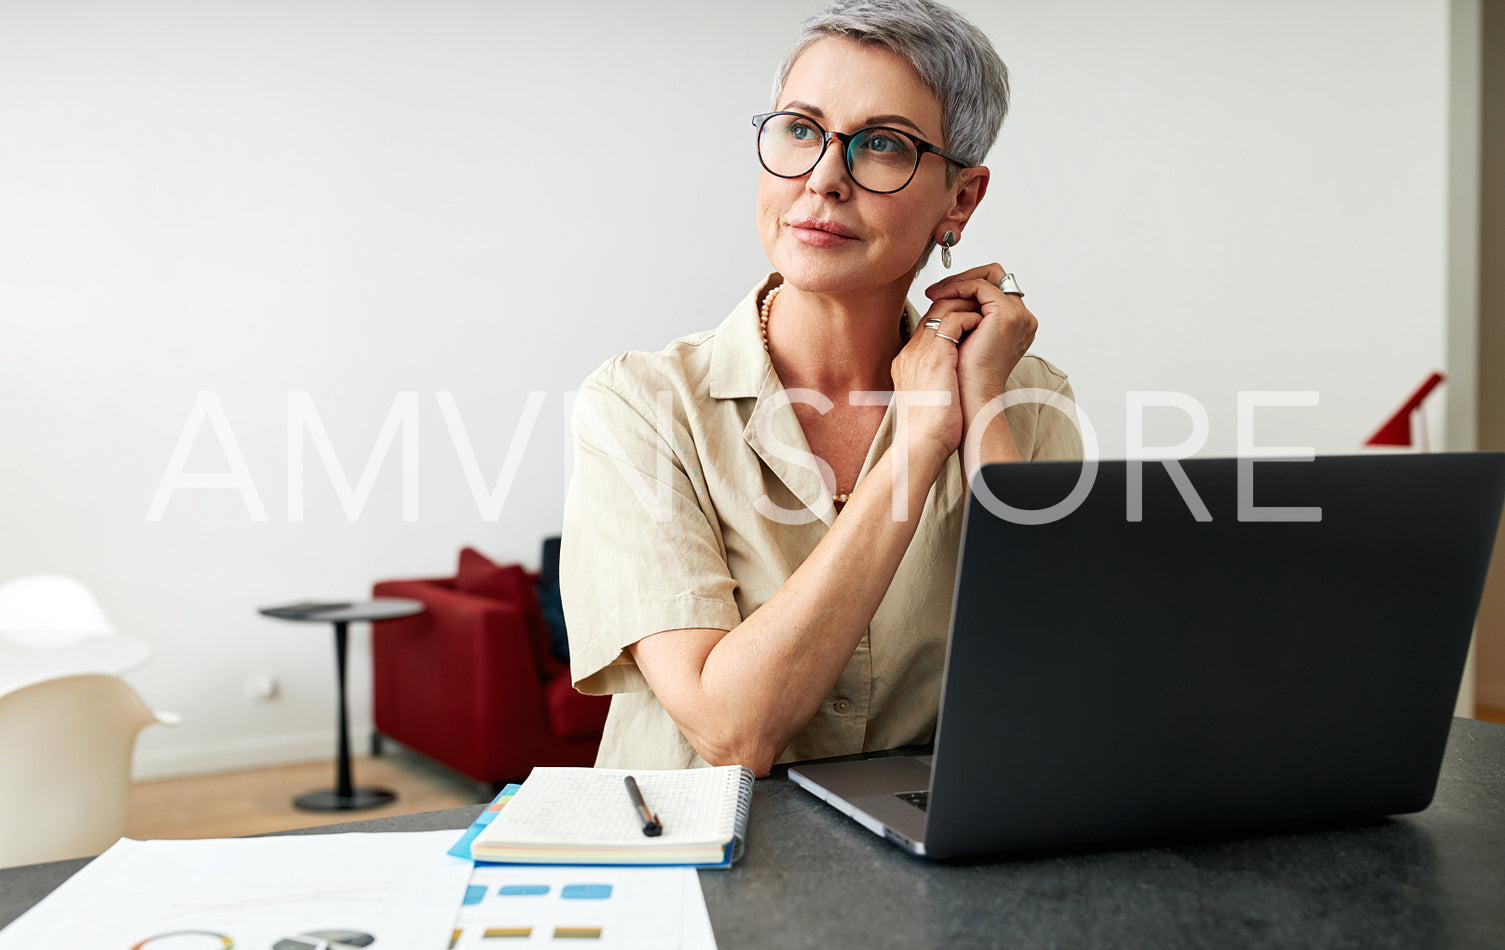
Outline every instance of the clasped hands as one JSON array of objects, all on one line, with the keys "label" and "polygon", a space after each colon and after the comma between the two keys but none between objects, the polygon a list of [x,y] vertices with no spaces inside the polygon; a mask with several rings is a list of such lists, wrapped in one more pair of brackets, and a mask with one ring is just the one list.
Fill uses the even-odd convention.
[{"label": "clasped hands", "polygon": [[[946,277],[925,290],[932,304],[914,335],[894,360],[891,368],[897,400],[908,400],[909,438],[926,440],[944,458],[954,452],[967,435],[968,426],[985,404],[1003,394],[1008,378],[1033,341],[1038,322],[1019,296],[1003,292],[998,285],[1007,272],[996,262]],[[1000,416],[985,434],[984,461],[1005,461],[1011,452],[1018,457],[1004,420]],[[938,328],[924,324],[940,320]]]}]

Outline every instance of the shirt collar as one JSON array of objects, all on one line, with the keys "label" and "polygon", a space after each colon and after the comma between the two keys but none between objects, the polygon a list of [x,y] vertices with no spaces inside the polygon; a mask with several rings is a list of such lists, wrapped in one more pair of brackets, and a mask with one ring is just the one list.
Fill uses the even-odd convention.
[{"label": "shirt collar", "polygon": [[708,379],[710,396],[721,399],[753,398],[762,394],[773,373],[772,364],[764,347],[759,320],[759,307],[764,295],[772,287],[783,282],[776,272],[761,282],[738,305],[716,330]]}]

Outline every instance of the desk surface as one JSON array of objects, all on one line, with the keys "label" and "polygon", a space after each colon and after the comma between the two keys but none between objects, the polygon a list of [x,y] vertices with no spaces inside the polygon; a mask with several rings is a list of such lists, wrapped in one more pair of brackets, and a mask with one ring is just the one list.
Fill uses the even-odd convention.
[{"label": "desk surface", "polygon": [[[1247,836],[1146,848],[943,865],[909,857],[778,776],[756,782],[747,854],[731,871],[701,871],[700,878],[720,950],[744,948],[993,947],[1505,947],[1505,726],[1455,719],[1435,803],[1416,815],[1315,832]],[[82,859],[0,871],[0,924],[6,924],[88,862]],[[478,806],[301,830],[297,832],[463,829],[480,810]]]}]

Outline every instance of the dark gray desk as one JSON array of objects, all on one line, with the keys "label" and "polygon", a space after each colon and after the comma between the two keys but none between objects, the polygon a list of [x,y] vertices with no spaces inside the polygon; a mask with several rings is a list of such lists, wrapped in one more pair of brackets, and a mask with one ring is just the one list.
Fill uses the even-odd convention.
[{"label": "dark gray desk", "polygon": [[[1456,719],[1435,802],[1418,815],[1317,832],[1257,836],[1148,848],[942,866],[909,857],[777,776],[756,784],[747,856],[732,871],[702,871],[700,877],[720,950],[744,948],[1015,947],[1505,947],[1505,726]],[[0,871],[0,923],[7,923],[85,864],[84,859]],[[472,807],[334,825],[302,832],[460,829],[480,811]]]}]

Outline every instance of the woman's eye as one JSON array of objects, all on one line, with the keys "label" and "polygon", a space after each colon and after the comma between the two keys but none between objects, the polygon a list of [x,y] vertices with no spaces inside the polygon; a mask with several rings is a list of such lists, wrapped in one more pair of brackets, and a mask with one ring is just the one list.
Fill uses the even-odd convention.
[{"label": "woman's eye", "polygon": [[892,136],[882,133],[876,133],[869,136],[865,146],[868,150],[876,152],[890,152],[902,150],[902,144]]},{"label": "woman's eye", "polygon": [[787,133],[790,137],[800,141],[808,140],[813,137],[818,137],[818,134],[814,128],[806,123],[796,121],[791,123],[787,129]]}]

